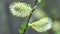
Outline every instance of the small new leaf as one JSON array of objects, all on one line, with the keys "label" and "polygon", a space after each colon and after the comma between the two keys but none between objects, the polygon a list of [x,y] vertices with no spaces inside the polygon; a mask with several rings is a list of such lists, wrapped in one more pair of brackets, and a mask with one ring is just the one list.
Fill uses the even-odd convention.
[{"label": "small new leaf", "polygon": [[24,31],[26,27],[26,23],[23,23],[18,31],[21,33],[19,34],[22,34]]}]

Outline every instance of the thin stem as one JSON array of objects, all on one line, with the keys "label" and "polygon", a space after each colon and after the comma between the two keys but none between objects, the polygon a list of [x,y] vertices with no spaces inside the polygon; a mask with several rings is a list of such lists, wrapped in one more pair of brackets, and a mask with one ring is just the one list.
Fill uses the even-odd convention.
[{"label": "thin stem", "polygon": [[[29,21],[30,21],[30,16],[31,18],[32,13],[31,13],[28,19],[28,22],[27,23],[24,31],[23,34],[25,34],[26,30],[27,30]],[[32,10],[32,11],[33,12],[35,9]]]},{"label": "thin stem", "polygon": [[[30,18],[35,9],[35,7],[32,11],[32,13],[30,13],[30,15],[28,19],[28,21],[25,28],[24,32],[21,34],[25,34],[26,30],[27,31],[29,20],[30,22]],[[34,7],[37,3],[37,0],[35,0]]]}]

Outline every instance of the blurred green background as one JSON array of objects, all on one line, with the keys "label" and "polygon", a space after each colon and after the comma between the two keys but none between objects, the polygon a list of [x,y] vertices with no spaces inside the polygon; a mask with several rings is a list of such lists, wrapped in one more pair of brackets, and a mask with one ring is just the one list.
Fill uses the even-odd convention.
[{"label": "blurred green background", "polygon": [[[18,30],[20,28],[20,26],[23,22],[27,22],[28,18],[18,18],[12,15],[10,12],[10,10],[9,10],[9,6],[12,2],[19,2],[20,1],[20,2],[25,2],[25,3],[28,3],[31,4],[33,6],[34,2],[33,0],[0,0],[0,34],[19,34]],[[60,34],[60,0],[41,0],[41,3],[38,4],[39,7],[38,8],[40,8],[41,11],[45,12],[53,20],[53,28],[47,31],[48,32],[38,33],[31,28],[28,31],[27,34]],[[41,15],[42,12],[39,13],[39,12],[36,12],[32,15],[32,17],[30,21],[32,22],[33,21],[37,20],[38,18],[41,18],[39,16],[43,16],[44,15],[44,13]],[[33,16],[34,15],[36,14],[36,16]],[[36,13],[38,13],[37,15]],[[36,17],[36,16],[38,16]],[[38,18],[37,17],[38,17]],[[35,19],[36,18],[36,19]]]}]

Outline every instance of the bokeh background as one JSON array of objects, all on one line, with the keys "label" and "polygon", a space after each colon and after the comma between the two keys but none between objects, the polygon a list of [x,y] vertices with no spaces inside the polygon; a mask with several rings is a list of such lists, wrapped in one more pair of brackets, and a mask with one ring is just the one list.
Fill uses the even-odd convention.
[{"label": "bokeh background", "polygon": [[[23,22],[25,22],[29,19],[25,18],[18,18],[12,15],[9,10],[9,5],[13,2],[20,2],[18,1],[28,3],[32,5],[33,7],[34,1],[32,0],[0,0],[0,34],[19,34],[18,30]],[[42,8],[46,14],[53,19],[51,20],[54,20],[54,23],[53,26],[54,24],[53,28],[46,32],[40,33],[39,33],[35,31],[31,28],[28,30],[27,34],[60,34],[60,0],[41,0],[41,3],[38,4],[41,10]]]}]

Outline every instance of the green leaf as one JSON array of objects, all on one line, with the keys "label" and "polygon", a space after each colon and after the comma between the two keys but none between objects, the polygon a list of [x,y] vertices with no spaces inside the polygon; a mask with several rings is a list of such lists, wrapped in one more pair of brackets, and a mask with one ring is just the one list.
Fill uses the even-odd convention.
[{"label": "green leaf", "polygon": [[26,27],[26,23],[23,23],[20,28],[19,30],[20,34],[22,34],[24,31]]}]

